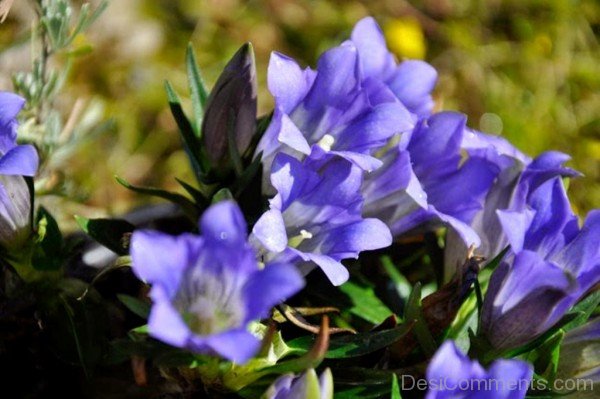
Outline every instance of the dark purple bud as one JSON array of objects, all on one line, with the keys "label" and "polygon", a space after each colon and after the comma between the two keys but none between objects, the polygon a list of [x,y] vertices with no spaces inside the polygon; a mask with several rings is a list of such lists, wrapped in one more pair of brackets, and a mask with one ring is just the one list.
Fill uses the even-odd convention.
[{"label": "dark purple bud", "polygon": [[237,51],[228,63],[213,88],[208,99],[202,126],[202,139],[208,158],[213,166],[222,165],[229,156],[228,148],[231,134],[238,154],[243,155],[250,143],[255,130],[257,107],[257,94],[256,71],[253,49],[251,43],[247,43]]}]

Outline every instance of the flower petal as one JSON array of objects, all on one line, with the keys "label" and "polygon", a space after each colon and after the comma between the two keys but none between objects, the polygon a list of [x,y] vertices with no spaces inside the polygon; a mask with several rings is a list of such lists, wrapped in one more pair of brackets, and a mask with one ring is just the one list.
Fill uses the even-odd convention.
[{"label": "flower petal", "polygon": [[252,233],[261,243],[267,250],[277,253],[282,252],[287,247],[288,239],[284,221],[280,211],[277,209],[271,209],[263,214],[256,223],[253,228]]},{"label": "flower petal", "polygon": [[235,363],[244,364],[257,354],[260,348],[261,342],[260,340],[249,332],[245,330],[237,329],[239,330],[230,330],[223,333],[210,336],[206,338],[206,345],[223,357]]},{"label": "flower petal", "polygon": [[201,232],[206,240],[212,242],[218,242],[219,245],[236,246],[244,245],[247,237],[247,226],[240,209],[234,201],[222,201],[208,208],[204,213],[200,221]]},{"label": "flower petal", "polygon": [[253,274],[244,287],[244,295],[246,299],[246,322],[258,320],[267,316],[270,309],[296,293],[304,286],[304,280],[295,267],[289,264],[275,263],[277,264],[268,264],[264,269]]},{"label": "flower petal", "polygon": [[432,112],[433,102],[431,95],[437,81],[438,76],[436,71],[432,66],[425,62],[416,60],[409,60],[401,63],[388,83],[391,89],[407,108],[413,112],[421,116],[425,116]]},{"label": "flower petal", "polygon": [[268,86],[269,90],[274,97],[278,108],[287,113],[291,112],[300,102],[306,94],[309,88],[304,73],[296,62],[291,58],[276,52],[272,52],[268,68]]},{"label": "flower petal", "polygon": [[36,149],[31,145],[18,145],[9,150],[6,154],[0,158],[0,174],[7,175],[34,176],[37,172],[39,160]]},{"label": "flower petal", "polygon": [[370,17],[366,17],[359,21],[355,26],[352,32],[351,39],[358,49],[361,65],[365,78],[374,77],[384,80],[392,71],[395,66],[395,61],[393,56],[389,51],[387,47],[384,35],[374,18]]}]

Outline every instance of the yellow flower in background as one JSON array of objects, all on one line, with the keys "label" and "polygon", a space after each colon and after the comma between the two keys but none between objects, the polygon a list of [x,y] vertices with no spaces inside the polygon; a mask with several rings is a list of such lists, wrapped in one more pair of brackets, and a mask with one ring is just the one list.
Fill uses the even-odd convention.
[{"label": "yellow flower in background", "polygon": [[426,53],[426,44],[422,28],[418,20],[411,18],[397,18],[389,21],[385,26],[385,34],[390,50],[400,58],[423,59]]}]

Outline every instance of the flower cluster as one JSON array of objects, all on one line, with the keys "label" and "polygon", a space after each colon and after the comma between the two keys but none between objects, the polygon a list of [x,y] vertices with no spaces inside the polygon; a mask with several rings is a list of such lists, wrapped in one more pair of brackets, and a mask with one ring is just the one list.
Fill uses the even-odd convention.
[{"label": "flower cluster", "polygon": [[[260,340],[248,331],[249,323],[268,317],[272,308],[298,292],[305,283],[303,277],[318,267],[335,287],[351,278],[343,260],[358,258],[361,252],[390,247],[396,238],[446,227],[445,263],[447,277],[453,276],[471,248],[491,260],[510,245],[510,249],[493,273],[483,300],[477,339],[499,356],[529,343],[553,328],[565,314],[600,282],[600,248],[594,238],[600,236],[600,212],[592,211],[581,228],[568,200],[563,180],[579,173],[562,165],[570,158],[558,152],[546,152],[531,160],[503,139],[470,129],[465,116],[457,112],[435,111],[432,93],[438,73],[423,61],[397,61],[387,49],[383,33],[371,17],[358,22],[349,40],[323,54],[315,69],[302,69],[292,58],[273,52],[268,69],[268,87],[275,100],[275,110],[251,157],[262,164],[262,193],[270,203],[255,220],[250,235],[239,207],[232,200],[220,201],[206,209],[200,221],[201,236],[185,234],[176,238],[152,231],[135,231],[131,243],[134,272],[153,287],[150,294],[154,304],[149,321],[149,334],[167,343],[199,353],[216,354],[241,364],[258,353]],[[520,360],[497,360],[487,369],[458,350],[453,342],[445,342],[431,361],[427,373],[428,380],[492,380],[501,385],[486,397],[477,386],[463,390],[431,385],[427,398],[458,397],[523,398],[528,388],[504,383],[531,380],[533,367]],[[225,154],[228,144],[243,138],[244,144],[235,148],[246,151],[254,125],[246,120],[256,107],[253,61],[247,49],[234,59],[242,59],[239,74],[231,62],[210,98],[208,114],[218,119],[208,135],[220,162],[229,159]],[[284,376],[270,389],[269,397],[331,397],[331,375],[326,371],[320,381],[313,369],[300,377]],[[26,175],[35,169],[9,169],[13,155],[3,147],[1,168]],[[227,139],[222,134],[238,111],[235,128]],[[243,97],[235,97],[237,86],[243,87]]]}]

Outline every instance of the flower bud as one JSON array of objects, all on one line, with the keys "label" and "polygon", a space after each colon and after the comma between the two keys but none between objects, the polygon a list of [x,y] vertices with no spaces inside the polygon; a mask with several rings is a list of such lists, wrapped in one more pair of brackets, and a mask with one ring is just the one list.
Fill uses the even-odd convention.
[{"label": "flower bud", "polygon": [[202,126],[202,139],[208,158],[213,166],[222,166],[228,158],[229,135],[233,133],[233,141],[239,154],[243,154],[250,144],[255,129],[257,108],[257,90],[255,60],[251,44],[247,43],[238,50],[228,63],[213,88],[208,99]]}]

